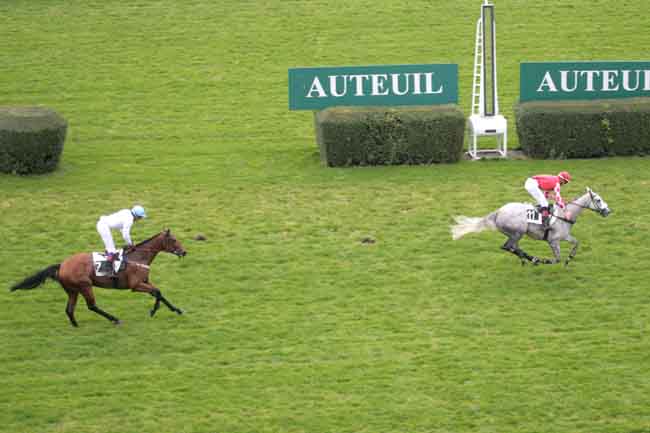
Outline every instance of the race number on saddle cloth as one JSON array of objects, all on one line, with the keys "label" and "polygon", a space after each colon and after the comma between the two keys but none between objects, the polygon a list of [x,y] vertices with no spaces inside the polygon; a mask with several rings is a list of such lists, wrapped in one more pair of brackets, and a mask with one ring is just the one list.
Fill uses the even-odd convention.
[{"label": "race number on saddle cloth", "polygon": [[560,193],[561,185],[568,183],[571,179],[570,173],[563,171],[556,176],[550,175],[538,175],[528,178],[525,183],[525,188],[538,204],[541,212],[543,225],[548,226],[550,212],[548,198],[553,192],[554,196],[553,199],[559,208],[564,209],[565,205]]},{"label": "race number on saddle cloth", "polygon": [[113,263],[116,274],[120,263],[116,259],[120,256],[116,250],[111,231],[115,229],[119,229],[127,246],[131,246],[133,243],[131,239],[130,232],[131,228],[135,221],[147,217],[143,206],[136,205],[130,209],[124,209],[109,215],[105,215],[100,217],[97,223],[96,228],[102,239],[105,246],[106,256],[106,261]]},{"label": "race number on saddle cloth", "polygon": [[108,253],[94,252],[92,254],[93,264],[95,275],[101,277],[106,276],[110,277],[114,276],[119,272],[123,270],[126,264],[125,257],[123,253],[123,249],[118,249],[113,255],[112,260],[108,261]]}]

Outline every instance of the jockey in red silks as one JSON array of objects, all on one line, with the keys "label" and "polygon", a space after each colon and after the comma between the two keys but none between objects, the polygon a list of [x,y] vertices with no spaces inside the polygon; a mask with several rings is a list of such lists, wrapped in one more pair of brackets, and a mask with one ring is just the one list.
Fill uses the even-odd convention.
[{"label": "jockey in red silks", "polygon": [[560,194],[560,186],[572,181],[569,172],[563,171],[556,176],[550,175],[538,175],[528,178],[525,183],[525,188],[536,201],[539,205],[542,213],[542,219],[544,227],[548,227],[549,217],[549,204],[547,198],[553,191],[555,203],[564,210],[565,204]]}]

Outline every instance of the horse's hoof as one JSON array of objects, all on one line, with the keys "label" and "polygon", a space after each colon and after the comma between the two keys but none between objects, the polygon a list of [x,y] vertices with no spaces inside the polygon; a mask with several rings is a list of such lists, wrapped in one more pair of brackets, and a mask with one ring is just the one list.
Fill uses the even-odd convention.
[{"label": "horse's hoof", "polygon": [[156,311],[157,310],[151,310],[150,313],[150,317],[153,317],[155,315]]},{"label": "horse's hoof", "polygon": [[184,311],[180,309],[178,309],[177,308],[176,313],[180,315],[184,314]]},{"label": "horse's hoof", "polygon": [[122,325],[121,324],[122,322],[120,320],[116,320],[112,323],[116,326]]},{"label": "horse's hoof", "polygon": [[541,261],[538,257],[533,257],[531,261],[535,266],[539,265]]}]

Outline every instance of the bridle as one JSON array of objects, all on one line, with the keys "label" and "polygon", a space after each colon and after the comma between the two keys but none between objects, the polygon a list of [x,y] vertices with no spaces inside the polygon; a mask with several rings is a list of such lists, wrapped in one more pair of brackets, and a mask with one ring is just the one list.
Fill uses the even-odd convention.
[{"label": "bridle", "polygon": [[[592,190],[589,189],[590,205],[586,206],[584,206],[576,202],[576,200],[572,201],[571,204],[573,204],[584,209],[590,209],[596,212],[601,213],[602,213],[604,209],[602,207],[594,198],[594,194]],[[593,203],[594,208],[590,207]]]},{"label": "bridle", "polygon": [[[577,202],[578,199],[574,200],[569,203],[584,209],[589,209],[600,214],[601,215],[605,216],[606,209],[601,206],[600,201],[596,201],[592,190],[588,188],[589,198],[589,205],[585,206]],[[565,218],[557,217],[562,220],[569,222],[573,224],[576,221],[571,221]]]}]

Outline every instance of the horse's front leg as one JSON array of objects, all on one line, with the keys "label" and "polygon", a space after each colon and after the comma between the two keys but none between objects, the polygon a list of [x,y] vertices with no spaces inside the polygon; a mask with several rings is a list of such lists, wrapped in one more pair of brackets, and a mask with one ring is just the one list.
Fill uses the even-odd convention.
[{"label": "horse's front leg", "polygon": [[570,261],[574,258],[577,252],[579,241],[574,237],[570,235],[568,235],[566,239],[569,242],[573,245],[573,247],[568,257],[565,262],[565,265],[568,265]]},{"label": "horse's front leg", "polygon": [[150,312],[150,316],[154,316],[160,305],[160,302],[164,303],[170,310],[179,314],[183,314],[183,311],[173,305],[164,297],[159,289],[149,283],[141,282],[131,290],[148,293],[156,299],[153,307]]},{"label": "horse's front leg", "polygon": [[558,240],[554,240],[548,242],[551,249],[554,255],[554,259],[550,260],[544,259],[541,263],[548,264],[555,264],[560,262],[561,260],[560,241]]},{"label": "horse's front leg", "polygon": [[[183,314],[183,310],[177,307],[172,304],[164,297],[160,291],[160,290],[156,289],[152,294],[156,299],[156,306],[159,306],[159,302],[162,301],[171,311],[176,313],[180,315]],[[154,312],[150,313],[153,317]]]}]

